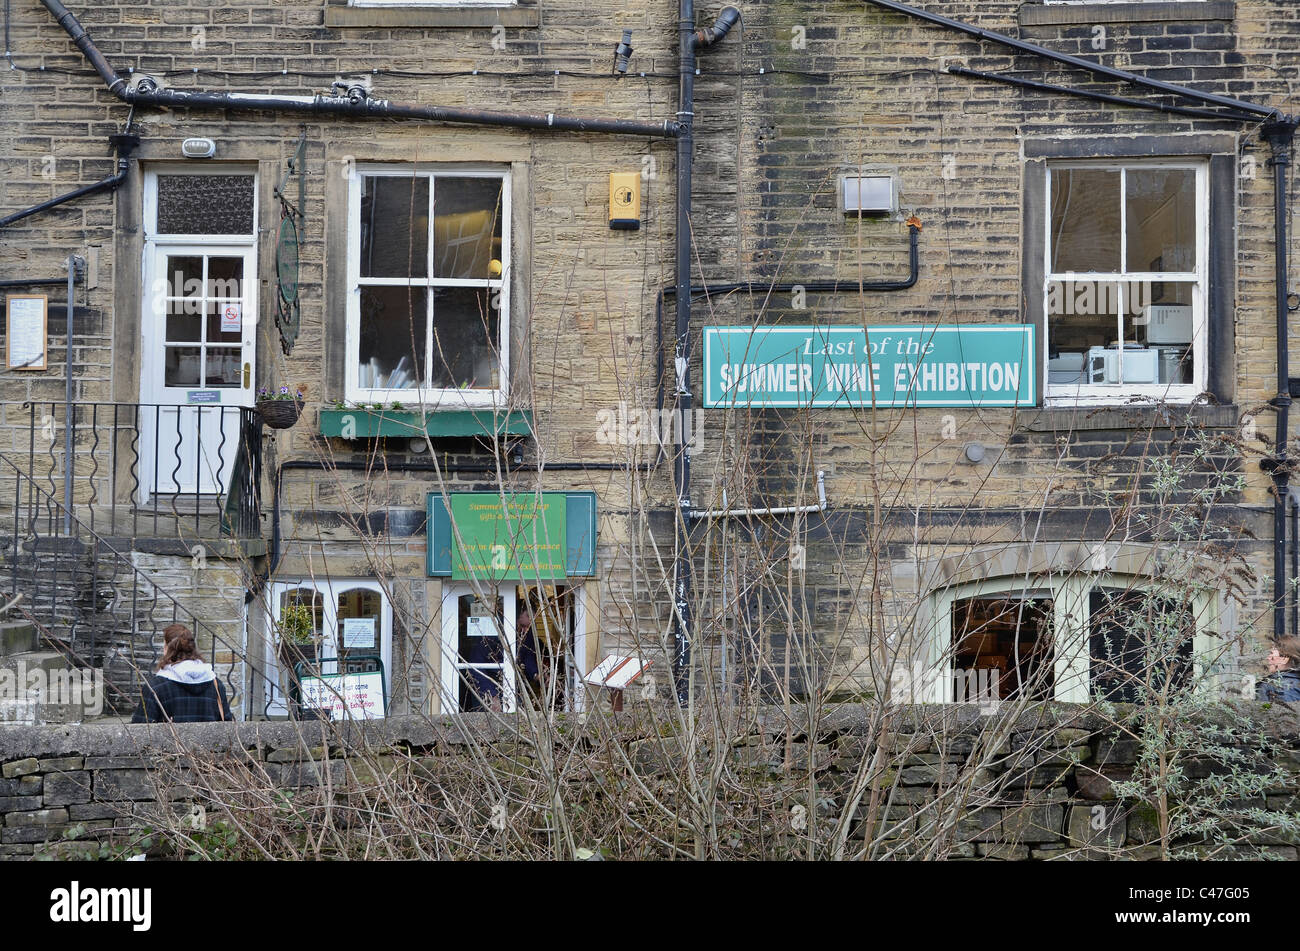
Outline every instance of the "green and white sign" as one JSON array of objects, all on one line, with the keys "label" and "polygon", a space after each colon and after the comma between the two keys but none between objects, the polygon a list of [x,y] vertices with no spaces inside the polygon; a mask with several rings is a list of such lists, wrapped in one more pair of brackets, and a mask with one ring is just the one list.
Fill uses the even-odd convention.
[{"label": "green and white sign", "polygon": [[450,495],[450,513],[461,539],[453,540],[452,578],[457,580],[482,579],[553,579],[566,577],[566,496],[562,493],[522,493],[504,495],[493,493],[458,493]]},{"label": "green and white sign", "polygon": [[956,327],[888,326],[871,327],[809,326],[705,327],[703,344],[704,408],[750,408],[977,407],[1033,406],[1036,400],[1034,328],[1030,325],[979,325]]}]

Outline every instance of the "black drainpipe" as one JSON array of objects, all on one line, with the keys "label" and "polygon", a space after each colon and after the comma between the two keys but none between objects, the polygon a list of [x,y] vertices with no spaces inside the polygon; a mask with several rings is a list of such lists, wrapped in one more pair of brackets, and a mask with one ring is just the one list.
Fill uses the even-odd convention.
[{"label": "black drainpipe", "polygon": [[281,516],[281,497],[284,474],[288,471],[314,471],[327,472],[333,470],[373,473],[389,471],[398,472],[494,473],[500,469],[508,475],[526,472],[569,471],[650,471],[654,464],[638,464],[587,462],[568,462],[546,463],[528,467],[510,469],[495,462],[438,464],[432,461],[344,460],[301,459],[285,461],[278,466],[273,485],[272,535],[266,570],[255,575],[245,595],[245,603],[252,602],[278,567],[282,557]]},{"label": "black drainpipe", "polygon": [[1275,245],[1277,394],[1270,402],[1277,410],[1274,454],[1264,467],[1271,474],[1274,487],[1273,515],[1274,527],[1273,639],[1285,638],[1287,629],[1286,613],[1288,568],[1286,559],[1287,537],[1286,507],[1288,503],[1289,465],[1288,457],[1290,393],[1288,336],[1289,330],[1288,284],[1287,175],[1291,162],[1291,151],[1297,127],[1297,119],[1288,117],[1265,123],[1261,135],[1271,146],[1275,196]]},{"label": "black drainpipe", "polygon": [[[736,292],[755,294],[793,293],[797,289],[816,294],[826,293],[833,294],[871,292],[894,292],[909,289],[917,283],[920,267],[918,238],[922,226],[918,218],[908,218],[909,233],[909,275],[900,280],[863,282],[844,280],[811,280],[775,283],[760,280],[692,286],[691,295],[721,296]],[[661,419],[665,404],[665,378],[663,362],[664,352],[662,330],[663,301],[666,295],[676,295],[676,287],[664,287],[657,293],[655,316],[658,330],[656,379],[657,383],[657,409],[661,412],[655,419]],[[658,459],[662,459],[665,447],[661,446]],[[677,429],[684,434],[684,424]]]},{"label": "black drainpipe", "polygon": [[[740,20],[740,11],[732,5],[724,8],[710,27],[696,31],[694,0],[679,0],[679,100],[676,166],[676,293],[675,390],[678,408],[686,420],[693,405],[689,376],[691,345],[692,196],[694,95],[694,81],[697,70],[696,49],[707,47],[723,39]],[[677,444],[674,471],[676,537],[673,586],[674,605],[672,622],[674,682],[678,699],[683,704],[689,701],[691,660],[691,596],[693,568],[691,558],[689,529],[691,461],[688,441],[684,439]]]},{"label": "black drainpipe", "polygon": [[129,156],[139,144],[139,137],[130,134],[131,123],[128,118],[126,129],[123,134],[110,136],[110,140],[115,148],[117,156],[117,170],[114,174],[97,182],[78,188],[65,194],[38,204],[0,219],[0,229],[26,218],[43,212],[79,198],[105,191],[115,191],[126,180],[129,168]]},{"label": "black drainpipe", "polygon": [[671,138],[678,135],[677,123],[669,120],[663,122],[508,113],[483,110],[405,104],[369,98],[363,89],[356,87],[345,96],[281,96],[160,89],[156,81],[146,76],[140,78],[134,88],[109,63],[77,19],[60,0],[41,0],[105,82],[112,93],[125,102],[136,105],[215,110],[239,109],[341,116],[357,118],[397,118],[542,130],[619,134]]}]

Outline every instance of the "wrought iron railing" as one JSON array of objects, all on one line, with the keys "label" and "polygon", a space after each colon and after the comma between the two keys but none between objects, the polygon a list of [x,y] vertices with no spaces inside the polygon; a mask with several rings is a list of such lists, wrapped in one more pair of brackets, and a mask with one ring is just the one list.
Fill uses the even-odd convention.
[{"label": "wrought iron railing", "polygon": [[[15,487],[6,525],[0,531],[0,590],[13,605],[12,612],[34,623],[47,647],[63,654],[70,666],[103,670],[111,706],[119,713],[128,713],[139,700],[142,676],[153,671],[161,655],[161,631],[173,622],[188,625],[213,666],[223,673],[230,703],[239,703],[240,682],[271,682],[264,670],[243,647],[170,593],[133,562],[129,549],[119,548],[69,511],[12,460],[0,456],[0,475]],[[235,677],[241,666],[246,675]]]},{"label": "wrought iron railing", "polygon": [[[22,417],[15,419],[11,410],[7,421],[11,435],[8,447],[0,452],[15,460],[26,454],[26,474],[46,488],[46,497],[60,500],[66,517],[81,519],[91,531],[108,536],[191,536],[200,538],[218,533],[238,537],[260,536],[261,418],[255,409],[235,406],[150,404],[41,401],[23,404]],[[73,447],[71,466],[65,458],[68,444]]]}]

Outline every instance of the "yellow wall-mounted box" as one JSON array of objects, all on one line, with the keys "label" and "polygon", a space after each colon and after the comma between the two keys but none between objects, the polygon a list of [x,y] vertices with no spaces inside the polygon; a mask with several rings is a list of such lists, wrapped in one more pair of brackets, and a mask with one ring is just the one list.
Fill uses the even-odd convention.
[{"label": "yellow wall-mounted box", "polygon": [[616,230],[639,230],[641,222],[641,179],[639,173],[610,173],[610,228]]}]

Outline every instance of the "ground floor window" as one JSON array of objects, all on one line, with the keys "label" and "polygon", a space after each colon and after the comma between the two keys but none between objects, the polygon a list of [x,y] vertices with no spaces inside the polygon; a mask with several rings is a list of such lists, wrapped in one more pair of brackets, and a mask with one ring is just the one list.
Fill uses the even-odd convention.
[{"label": "ground floor window", "polygon": [[442,710],[460,712],[490,711],[515,712],[524,702],[536,709],[564,711],[582,709],[581,677],[585,643],[579,587],[560,585],[523,585],[506,582],[480,585],[477,592],[469,585],[446,585],[442,601]]},{"label": "ground floor window", "polygon": [[[295,662],[310,666],[323,675],[346,672],[376,656],[380,659],[386,682],[391,683],[392,607],[379,582],[372,579],[301,579],[276,582],[269,586],[267,653],[266,665],[271,686],[267,712],[269,716],[289,714],[286,692]],[[285,647],[291,631],[307,630],[310,640]]]},{"label": "ground floor window", "polygon": [[970,699],[972,684],[977,694],[986,690],[984,684],[996,684],[998,699],[1012,699],[1025,695],[1035,700],[1051,699],[1055,675],[1051,663],[1053,601],[1048,597],[973,597],[954,601],[952,608],[952,646],[954,671],[967,671],[961,684],[954,683],[954,699]]},{"label": "ground floor window", "polygon": [[1141,591],[1094,588],[1090,594],[1089,641],[1092,695],[1115,702],[1134,703],[1146,698],[1169,695],[1187,687],[1192,675],[1195,616],[1193,606],[1177,599],[1160,597]]},{"label": "ground floor window", "polygon": [[925,702],[972,702],[1026,698],[1033,700],[1140,702],[1183,689],[1207,670],[1217,640],[1213,635],[1216,601],[1210,592],[1183,599],[1152,590],[1147,579],[1088,574],[1028,583],[1025,578],[986,581],[958,586],[932,595],[928,658],[904,673],[911,700]]}]

